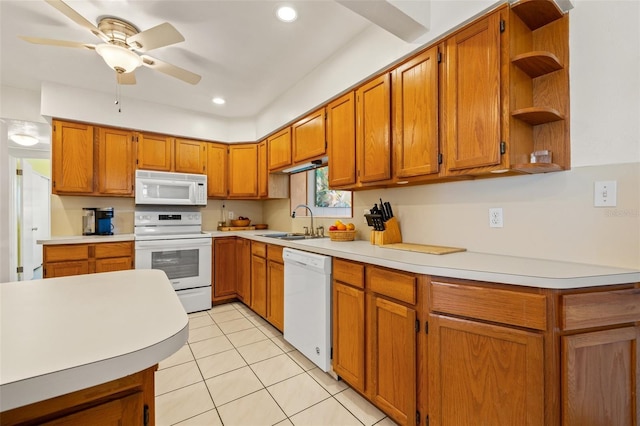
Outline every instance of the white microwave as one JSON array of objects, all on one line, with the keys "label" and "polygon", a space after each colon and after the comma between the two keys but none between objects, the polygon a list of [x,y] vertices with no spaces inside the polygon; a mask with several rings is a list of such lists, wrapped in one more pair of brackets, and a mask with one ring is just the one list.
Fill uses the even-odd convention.
[{"label": "white microwave", "polygon": [[207,176],[200,174],[193,174],[162,172],[142,170],[136,170],[135,187],[135,205],[183,205],[206,206],[207,202]]}]

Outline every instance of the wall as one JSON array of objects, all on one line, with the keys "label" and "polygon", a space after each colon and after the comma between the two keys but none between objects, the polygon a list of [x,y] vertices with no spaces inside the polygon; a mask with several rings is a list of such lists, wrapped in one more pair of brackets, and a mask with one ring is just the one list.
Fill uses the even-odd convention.
[{"label": "wall", "polygon": [[[639,269],[640,262],[640,119],[640,3],[627,1],[578,1],[570,13],[571,85],[571,127],[572,171],[530,176],[508,177],[390,189],[355,192],[353,221],[358,228],[358,239],[368,239],[369,229],[363,224],[362,211],[369,208],[381,197],[392,203],[407,242],[464,247],[474,251],[618,266]],[[265,219],[279,228],[300,231],[309,219],[289,219],[289,205],[283,201],[265,202]],[[593,185],[598,180],[618,180],[618,205],[614,208],[593,208]],[[282,103],[303,97],[304,88],[330,81],[330,69],[320,69],[297,88],[279,99]],[[488,211],[489,207],[503,207],[505,228],[488,228]],[[348,59],[334,58],[332,71],[347,69]],[[275,112],[269,117],[264,116],[258,131],[275,117]],[[333,220],[319,218],[318,223],[328,225]],[[434,8],[446,2],[432,2]],[[307,108],[298,101],[298,109]],[[369,52],[380,52],[370,46]],[[334,88],[334,93],[344,89]]]}]

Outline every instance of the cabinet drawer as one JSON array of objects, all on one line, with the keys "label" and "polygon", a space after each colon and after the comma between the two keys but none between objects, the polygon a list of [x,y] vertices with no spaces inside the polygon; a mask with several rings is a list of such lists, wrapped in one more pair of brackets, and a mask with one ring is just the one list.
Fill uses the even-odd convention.
[{"label": "cabinet drawer", "polygon": [[84,260],[89,258],[89,244],[68,244],[66,245],[48,245],[44,246],[44,262],[68,261],[73,260]]},{"label": "cabinet drawer", "polygon": [[410,304],[415,305],[416,301],[416,277],[413,275],[391,270],[374,267],[367,267],[366,281],[368,289],[378,294],[390,297]]},{"label": "cabinet drawer", "polygon": [[482,287],[439,282],[434,281],[431,285],[431,311],[445,313],[495,322],[540,330],[547,330],[546,310],[547,304],[546,295]]},{"label": "cabinet drawer", "polygon": [[116,242],[112,243],[100,243],[95,245],[95,258],[101,258],[124,257],[129,257],[133,255],[133,244],[130,242]]},{"label": "cabinet drawer", "polygon": [[364,289],[364,265],[359,263],[335,258],[333,260],[333,271],[332,271],[334,280]]},{"label": "cabinet drawer", "polygon": [[251,248],[252,254],[261,257],[266,257],[266,248],[267,244],[263,243],[256,242],[252,242],[251,244]]},{"label": "cabinet drawer", "polygon": [[283,263],[283,259],[282,255],[283,251],[283,246],[273,245],[268,245],[267,248],[267,256],[268,260],[270,260],[278,262]]},{"label": "cabinet drawer", "polygon": [[635,322],[640,321],[640,288],[633,289],[566,295],[562,296],[562,308],[561,325],[564,330],[569,330]]}]

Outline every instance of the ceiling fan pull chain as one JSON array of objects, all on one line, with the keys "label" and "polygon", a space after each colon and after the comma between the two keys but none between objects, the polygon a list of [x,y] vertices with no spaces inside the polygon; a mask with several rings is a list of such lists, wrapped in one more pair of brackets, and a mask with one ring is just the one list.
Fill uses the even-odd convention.
[{"label": "ceiling fan pull chain", "polygon": [[120,90],[120,86],[116,78],[116,97],[115,104],[118,108],[118,112],[121,113],[121,101]]}]

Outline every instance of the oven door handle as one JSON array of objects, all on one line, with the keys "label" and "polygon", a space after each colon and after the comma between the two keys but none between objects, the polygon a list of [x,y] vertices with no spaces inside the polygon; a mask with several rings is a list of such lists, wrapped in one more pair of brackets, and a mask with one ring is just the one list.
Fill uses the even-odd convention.
[{"label": "oven door handle", "polygon": [[155,251],[171,251],[177,248],[181,248],[211,247],[212,243],[211,238],[198,238],[194,239],[186,239],[164,240],[135,241],[135,250],[144,249],[152,249]]}]

